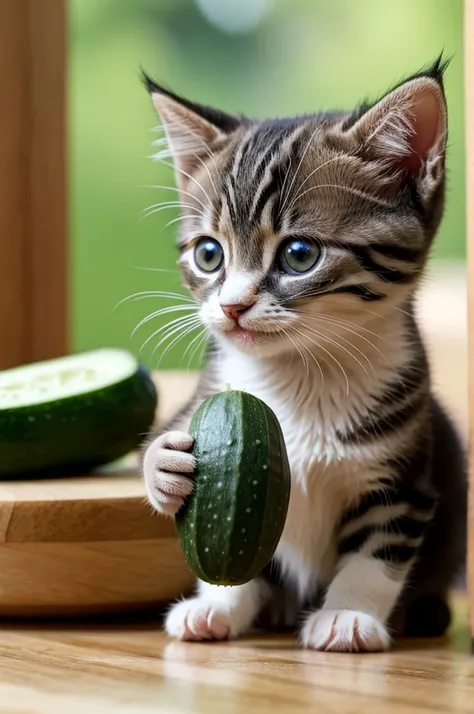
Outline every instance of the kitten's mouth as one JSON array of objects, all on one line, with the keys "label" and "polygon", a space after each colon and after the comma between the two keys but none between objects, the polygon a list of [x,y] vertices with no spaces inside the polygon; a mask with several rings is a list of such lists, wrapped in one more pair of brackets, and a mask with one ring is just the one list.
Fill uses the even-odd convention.
[{"label": "kitten's mouth", "polygon": [[257,341],[261,337],[261,333],[254,330],[250,330],[237,326],[230,332],[230,336],[239,341],[247,343],[253,343]]},{"label": "kitten's mouth", "polygon": [[250,344],[254,344],[261,341],[270,339],[279,334],[279,330],[260,330],[243,328],[237,325],[227,334],[233,339],[241,343]]}]

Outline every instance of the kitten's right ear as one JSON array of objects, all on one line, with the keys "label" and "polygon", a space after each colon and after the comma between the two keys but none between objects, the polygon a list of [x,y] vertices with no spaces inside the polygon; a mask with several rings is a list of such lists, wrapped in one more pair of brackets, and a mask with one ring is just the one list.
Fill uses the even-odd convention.
[{"label": "kitten's right ear", "polygon": [[192,168],[196,156],[205,155],[211,146],[237,129],[241,123],[240,119],[220,111],[191,102],[160,86],[143,73],[143,82],[151,97],[155,109],[162,121],[166,137],[167,148],[157,154],[158,158],[172,157],[176,167],[189,172]]}]

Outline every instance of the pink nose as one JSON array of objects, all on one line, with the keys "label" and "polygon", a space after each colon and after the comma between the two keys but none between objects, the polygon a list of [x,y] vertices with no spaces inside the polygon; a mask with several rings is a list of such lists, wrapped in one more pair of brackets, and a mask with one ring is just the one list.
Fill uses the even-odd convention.
[{"label": "pink nose", "polygon": [[246,305],[242,304],[237,304],[221,305],[222,310],[226,316],[233,319],[237,321],[241,315],[245,313],[252,305],[254,303]]}]

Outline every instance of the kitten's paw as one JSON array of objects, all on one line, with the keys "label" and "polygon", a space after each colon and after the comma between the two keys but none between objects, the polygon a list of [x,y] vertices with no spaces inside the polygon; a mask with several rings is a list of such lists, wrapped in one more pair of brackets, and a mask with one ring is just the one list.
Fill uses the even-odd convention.
[{"label": "kitten's paw", "polygon": [[304,647],[324,651],[347,652],[374,652],[387,650],[390,645],[390,638],[386,629],[375,617],[367,613],[350,610],[334,610],[324,608],[311,614],[306,621],[300,633],[300,640]]},{"label": "kitten's paw", "polygon": [[145,454],[143,462],[143,469],[145,484],[148,500],[157,511],[165,515],[174,516],[184,503],[184,498],[192,492],[193,482],[191,478],[196,466],[195,457],[187,451],[193,446],[193,438],[184,432],[176,431],[171,431],[160,436],[150,444]]},{"label": "kitten's paw", "polygon": [[239,632],[233,621],[231,610],[228,606],[220,602],[213,602],[201,597],[195,597],[180,602],[172,607],[165,620],[165,629],[168,635],[177,639],[190,641],[211,640],[223,640],[236,636]]}]

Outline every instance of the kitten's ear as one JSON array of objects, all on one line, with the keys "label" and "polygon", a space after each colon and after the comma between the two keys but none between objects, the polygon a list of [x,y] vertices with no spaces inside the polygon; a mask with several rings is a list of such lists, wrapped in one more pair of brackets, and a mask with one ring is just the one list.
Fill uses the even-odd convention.
[{"label": "kitten's ear", "polygon": [[390,92],[355,121],[348,132],[352,145],[357,147],[357,153],[365,159],[379,163],[393,189],[397,188],[405,177],[411,177],[416,181],[422,197],[428,198],[441,182],[444,174],[444,167],[447,127],[446,105],[442,82],[442,71],[417,76],[405,82]]},{"label": "kitten's ear", "polygon": [[228,114],[189,101],[158,85],[143,73],[143,82],[151,97],[154,107],[162,122],[165,133],[167,146],[157,154],[157,158],[172,157],[176,167],[189,173],[196,164],[196,157],[205,155],[213,144],[234,131],[240,126],[241,120]]}]

